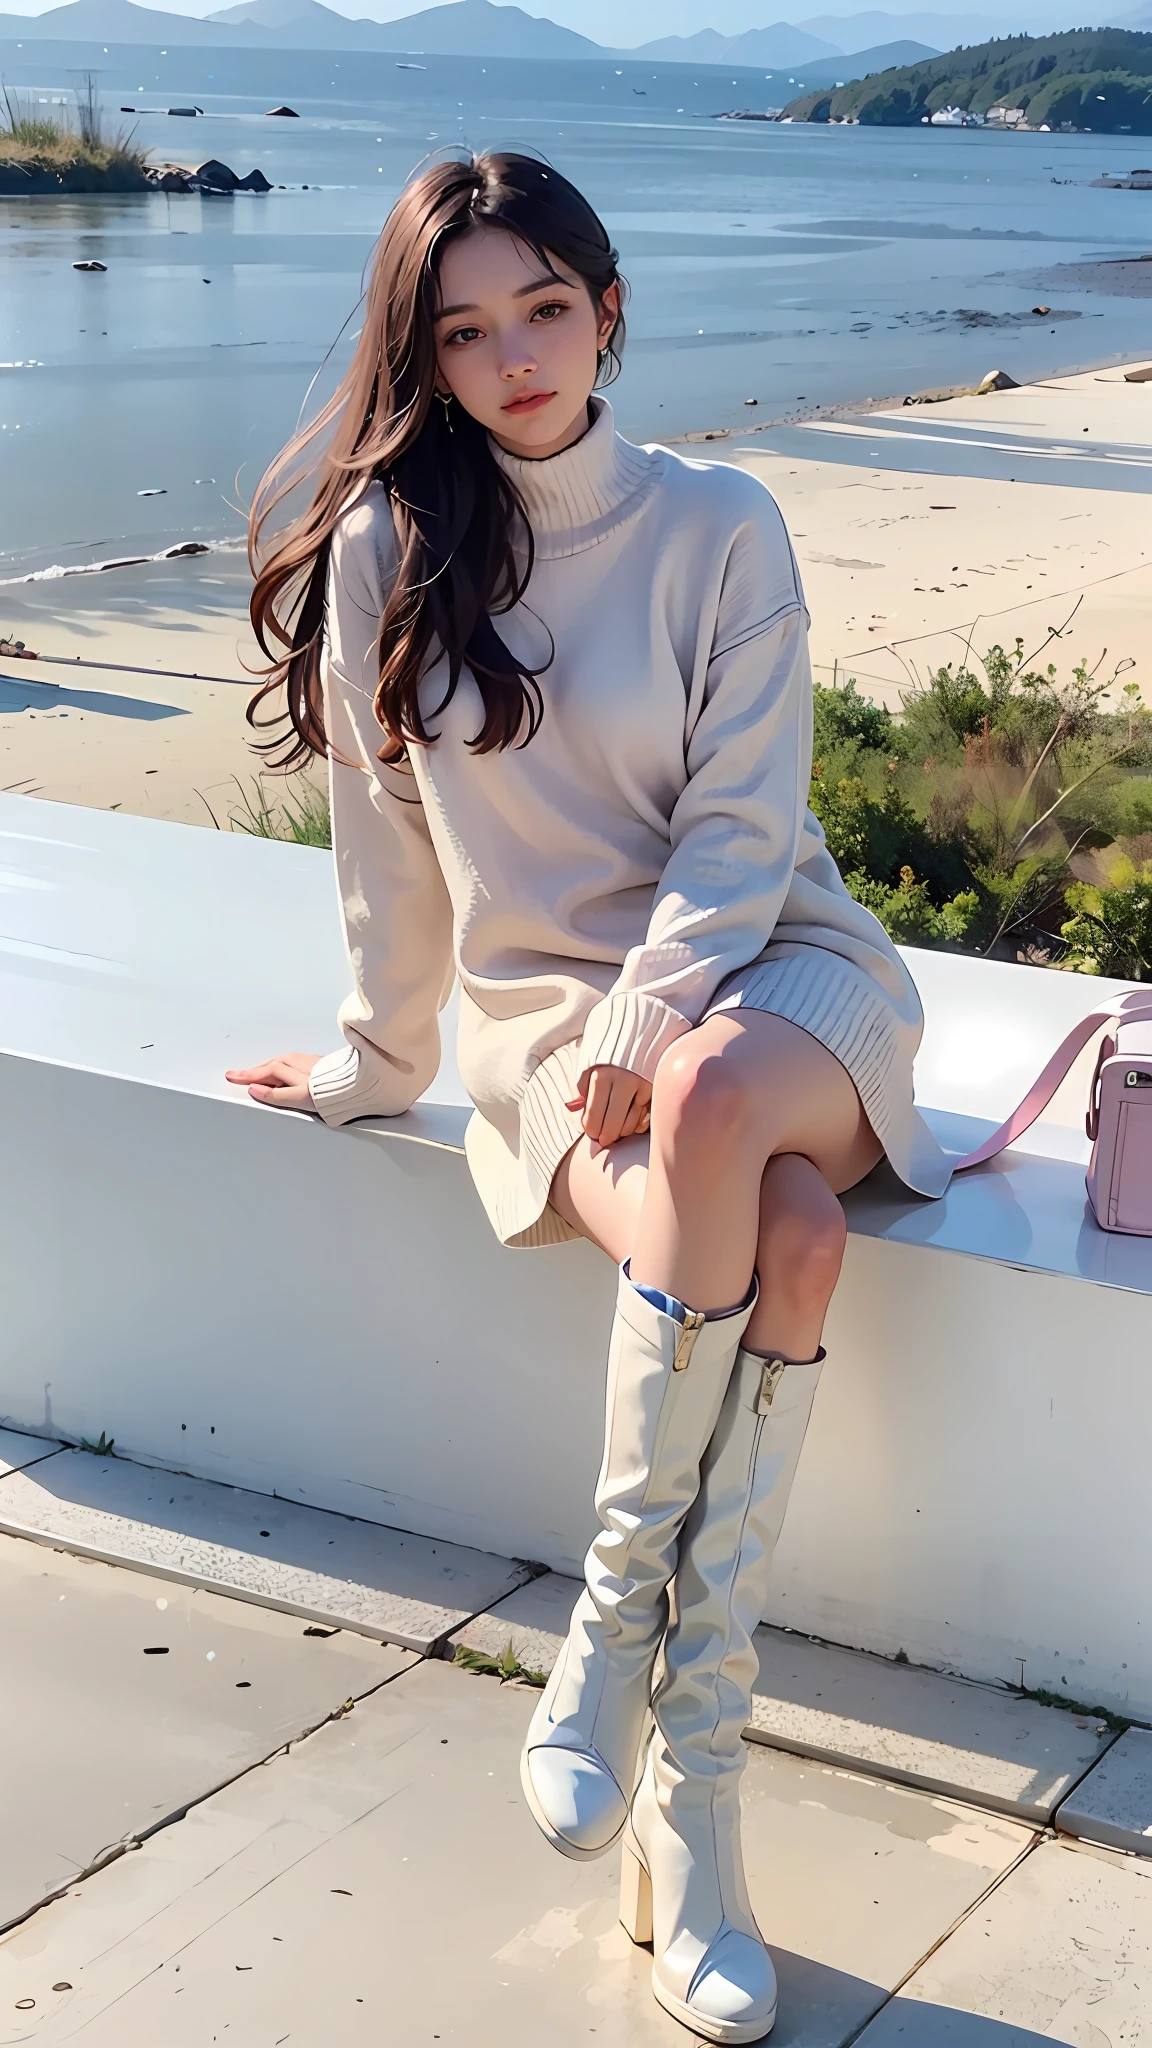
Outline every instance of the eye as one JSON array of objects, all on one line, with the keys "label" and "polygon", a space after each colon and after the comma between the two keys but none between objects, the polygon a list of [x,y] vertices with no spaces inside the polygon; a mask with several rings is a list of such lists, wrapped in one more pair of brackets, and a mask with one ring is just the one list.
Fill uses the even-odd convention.
[{"label": "eye", "polygon": [[480,333],[480,329],[472,324],[452,330],[445,338],[445,345],[466,345],[476,339]]},{"label": "eye", "polygon": [[531,317],[533,321],[540,321],[550,324],[560,315],[569,310],[568,303],[559,301],[549,301],[542,304],[535,309]]}]

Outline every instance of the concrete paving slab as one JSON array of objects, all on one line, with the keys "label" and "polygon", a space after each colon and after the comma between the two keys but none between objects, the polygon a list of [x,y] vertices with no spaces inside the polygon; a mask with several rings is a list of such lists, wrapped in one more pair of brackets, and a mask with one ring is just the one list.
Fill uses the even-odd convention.
[{"label": "concrete paving slab", "polygon": [[528,1578],[532,1568],[506,1558],[211,1482],[182,1477],[118,1458],[104,1459],[69,1450],[45,1464],[0,1481],[0,1529],[250,1600],[320,1622],[330,1622],[406,1648],[426,1651],[472,1615]]},{"label": "concrete paving slab", "polygon": [[[1014,1695],[763,1626],[756,1634],[761,1663],[747,1736],[759,1742],[1045,1824],[1076,1782],[1100,1761],[1115,1737],[1097,1717],[1075,1716]],[[462,1645],[496,1659],[512,1648],[523,1669],[548,1675],[559,1653],[582,1582],[552,1572],[518,1589],[453,1634],[446,1649]]]},{"label": "concrete paving slab", "polygon": [[0,1536],[0,1606],[4,1675],[0,1691],[3,1851],[0,1857],[0,1925],[22,1915],[126,1838],[139,1836],[315,1726],[347,1701],[383,1683],[415,1661],[412,1654],[346,1631],[308,1637],[301,1621],[209,1593]]},{"label": "concrete paving slab", "polygon": [[64,1447],[60,1442],[7,1429],[0,1429],[0,1479],[10,1473],[57,1454]]},{"label": "concrete paving slab", "polygon": [[[618,1857],[578,1865],[554,1856],[533,1825],[521,1798],[516,1765],[534,1695],[423,1661],[317,1734],[207,1801],[0,1941],[0,2042],[85,2040],[86,2048],[198,2048],[213,2038],[305,2048],[442,2040],[498,2048],[518,2039],[567,2048],[595,2036],[598,2048],[681,2048],[691,2037],[651,2001],[648,1952],[633,1948],[616,1922]],[[946,1929],[1012,1864],[1032,1837],[1019,1823],[760,1748],[749,1755],[746,1834],[752,1899],[774,1945],[783,1993],[773,2048],[842,2048]]]},{"label": "concrete paving slab", "polygon": [[1055,1826],[1063,1832],[1143,1856],[1152,1856],[1152,1732],[1133,1728],[1124,1734],[1090,1775],[1058,1809]]},{"label": "concrete paving slab", "polygon": [[1043,1706],[1025,1698],[867,1654],[838,1648],[764,1626],[757,1631],[760,1666],[748,1736],[798,1754],[821,1758],[1044,1824],[1070,1789],[1098,1761],[1115,1737],[1103,1721]]},{"label": "concrete paving slab", "polygon": [[510,1646],[525,1671],[549,1676],[568,1632],[572,1611],[584,1582],[550,1571],[522,1586],[453,1633],[446,1648],[450,1654],[457,1647],[465,1647],[499,1659]]},{"label": "concrete paving slab", "polygon": [[918,1970],[861,2036],[858,2048],[1050,2048],[1057,2042],[1072,2048],[1133,2048],[1148,2041],[1152,1993],[1152,1864],[1089,1845],[1048,1840],[1039,1845]]}]

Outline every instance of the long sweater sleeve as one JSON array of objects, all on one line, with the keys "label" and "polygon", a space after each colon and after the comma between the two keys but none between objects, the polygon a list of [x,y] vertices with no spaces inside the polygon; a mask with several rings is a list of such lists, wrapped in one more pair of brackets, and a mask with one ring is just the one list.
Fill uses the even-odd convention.
[{"label": "long sweater sleeve", "polygon": [[375,758],[383,736],[373,711],[379,625],[392,563],[382,558],[392,526],[377,486],[346,514],[334,533],[327,601],[324,673],[334,855],[354,989],[338,1011],[346,1046],[320,1060],[309,1079],[313,1104],[325,1122],[336,1126],[366,1115],[397,1115],[410,1108],[434,1078],[441,1057],[438,1018],[454,978],[450,897],[430,838],[426,816],[410,770],[385,767]]},{"label": "long sweater sleeve", "polygon": [[698,1022],[724,979],[755,959],[770,940],[790,887],[804,823],[812,743],[812,703],[804,602],[787,536],[775,504],[766,497],[764,514],[736,532],[724,572],[700,709],[686,737],[687,782],[671,813],[669,858],[657,888],[644,943],[628,953],[612,990],[590,1011],[579,1056],[583,1076],[596,1064],[615,1064],[651,1080],[664,1052]]}]

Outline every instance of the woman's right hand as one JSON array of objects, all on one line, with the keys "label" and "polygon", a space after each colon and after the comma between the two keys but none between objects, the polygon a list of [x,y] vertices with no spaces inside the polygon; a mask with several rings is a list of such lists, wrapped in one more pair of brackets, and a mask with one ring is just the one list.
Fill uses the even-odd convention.
[{"label": "woman's right hand", "polygon": [[321,1056],[296,1052],[271,1059],[249,1069],[227,1070],[225,1078],[231,1083],[246,1086],[250,1097],[259,1102],[288,1109],[310,1109],[314,1107],[307,1079]]}]

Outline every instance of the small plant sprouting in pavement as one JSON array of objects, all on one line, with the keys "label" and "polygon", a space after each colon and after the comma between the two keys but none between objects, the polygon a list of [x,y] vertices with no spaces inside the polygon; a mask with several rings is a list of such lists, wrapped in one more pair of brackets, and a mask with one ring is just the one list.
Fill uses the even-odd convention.
[{"label": "small plant sprouting in pavement", "polygon": [[78,1447],[81,1451],[100,1457],[109,1457],[114,1455],[114,1439],[107,1436],[102,1429],[98,1441],[94,1442],[86,1438],[81,1439]]},{"label": "small plant sprouting in pavement", "polygon": [[547,1674],[524,1666],[520,1661],[510,1636],[507,1646],[498,1658],[464,1645],[457,1645],[453,1661],[455,1665],[476,1675],[497,1676],[502,1684],[515,1681],[537,1688],[543,1688],[547,1682]]},{"label": "small plant sprouting in pavement", "polygon": [[1091,1707],[1057,1692],[1044,1688],[1020,1688],[1020,1697],[1029,1699],[1041,1705],[1058,1709],[1086,1719],[1101,1722],[1112,1734],[1123,1734],[1134,1724],[1131,1720],[1100,1706]]}]

